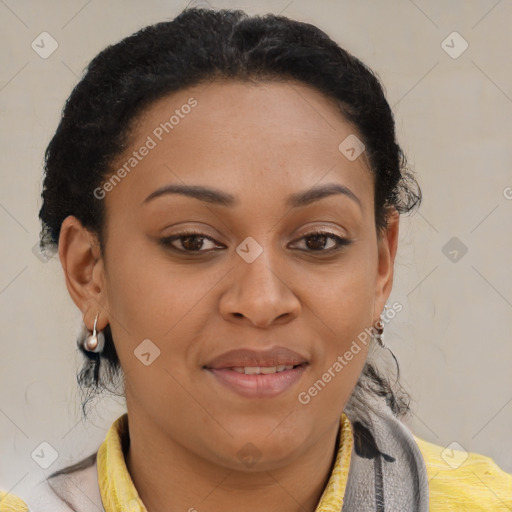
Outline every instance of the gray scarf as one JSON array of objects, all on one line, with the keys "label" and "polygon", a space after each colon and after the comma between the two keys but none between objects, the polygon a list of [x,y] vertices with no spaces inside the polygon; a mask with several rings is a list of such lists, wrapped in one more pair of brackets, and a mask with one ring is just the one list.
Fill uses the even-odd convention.
[{"label": "gray scarf", "polygon": [[393,414],[383,400],[376,399],[367,403],[371,407],[359,412],[355,411],[349,415],[354,431],[354,445],[352,451],[350,468],[342,512],[429,512],[428,479],[425,464],[421,453],[409,430]]}]

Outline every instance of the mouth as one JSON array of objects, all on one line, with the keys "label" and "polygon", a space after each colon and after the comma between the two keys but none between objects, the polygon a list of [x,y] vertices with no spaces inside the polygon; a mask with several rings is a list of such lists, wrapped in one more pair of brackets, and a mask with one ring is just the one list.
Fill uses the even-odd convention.
[{"label": "mouth", "polygon": [[213,377],[215,385],[220,384],[221,387],[246,398],[268,398],[275,397],[289,390],[296,385],[310,364],[307,359],[295,352],[283,347],[278,347],[264,352],[242,349],[229,352],[218,357],[203,367],[206,372]]}]

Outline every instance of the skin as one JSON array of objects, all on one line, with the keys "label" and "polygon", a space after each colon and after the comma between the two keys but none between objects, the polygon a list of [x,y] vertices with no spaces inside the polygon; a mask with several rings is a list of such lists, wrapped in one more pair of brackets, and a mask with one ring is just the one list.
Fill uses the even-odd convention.
[{"label": "skin", "polygon": [[[314,511],[332,470],[341,415],[360,374],[368,352],[365,346],[306,406],[297,400],[349,347],[360,332],[377,322],[391,291],[400,217],[394,209],[389,213],[387,230],[379,236],[375,228],[373,180],[364,155],[351,162],[337,149],[341,141],[358,130],[344,119],[333,101],[309,86],[288,82],[250,83],[219,81],[173,93],[150,106],[139,118],[125,153],[115,162],[118,167],[147,140],[157,126],[193,97],[198,103],[105,198],[107,211],[105,248],[101,253],[96,237],[71,216],[64,221],[58,246],[69,294],[84,314],[84,322],[91,331],[97,314],[99,330],[110,324],[124,374],[131,444],[125,462],[147,511],[220,510]],[[232,348],[266,349],[278,345],[285,346],[308,358],[309,364],[298,383],[274,398],[245,398],[219,384],[202,366]],[[234,207],[216,205],[182,195],[170,194],[142,203],[153,191],[167,184],[206,185],[232,194],[240,202]],[[347,186],[359,199],[361,205],[344,194],[334,194],[294,210],[284,205],[287,196],[328,182]],[[214,240],[172,242],[177,249],[196,248],[210,252],[197,256],[171,250],[158,242],[189,227]],[[150,339],[160,350],[160,356],[146,367],[133,353],[143,339]],[[254,262],[248,263],[236,253],[236,247],[250,235],[264,250]],[[316,241],[305,234],[327,230],[352,242],[333,252],[335,238]],[[251,468],[241,462],[238,453],[249,442],[257,448],[260,457]]]}]

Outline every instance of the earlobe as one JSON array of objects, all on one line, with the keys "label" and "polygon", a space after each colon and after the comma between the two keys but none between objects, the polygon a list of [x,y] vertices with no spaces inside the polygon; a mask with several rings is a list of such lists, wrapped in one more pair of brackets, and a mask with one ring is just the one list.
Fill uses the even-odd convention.
[{"label": "earlobe", "polygon": [[71,297],[84,316],[84,322],[90,329],[98,313],[97,329],[103,329],[108,323],[108,316],[106,312],[104,268],[100,247],[96,236],[86,229],[76,217],[68,216],[62,223],[59,239],[59,258],[64,272],[67,288]]}]

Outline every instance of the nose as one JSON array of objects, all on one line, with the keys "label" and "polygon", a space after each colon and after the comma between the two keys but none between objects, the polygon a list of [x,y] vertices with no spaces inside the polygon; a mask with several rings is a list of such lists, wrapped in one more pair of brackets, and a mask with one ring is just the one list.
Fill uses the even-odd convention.
[{"label": "nose", "polygon": [[280,271],[280,267],[271,268],[268,258],[264,258],[265,250],[254,262],[248,263],[241,258],[237,261],[235,270],[230,273],[229,287],[222,296],[220,302],[220,312],[223,318],[231,322],[249,323],[258,328],[264,328],[289,322],[298,316],[300,309],[300,301],[291,289],[285,272]]}]

